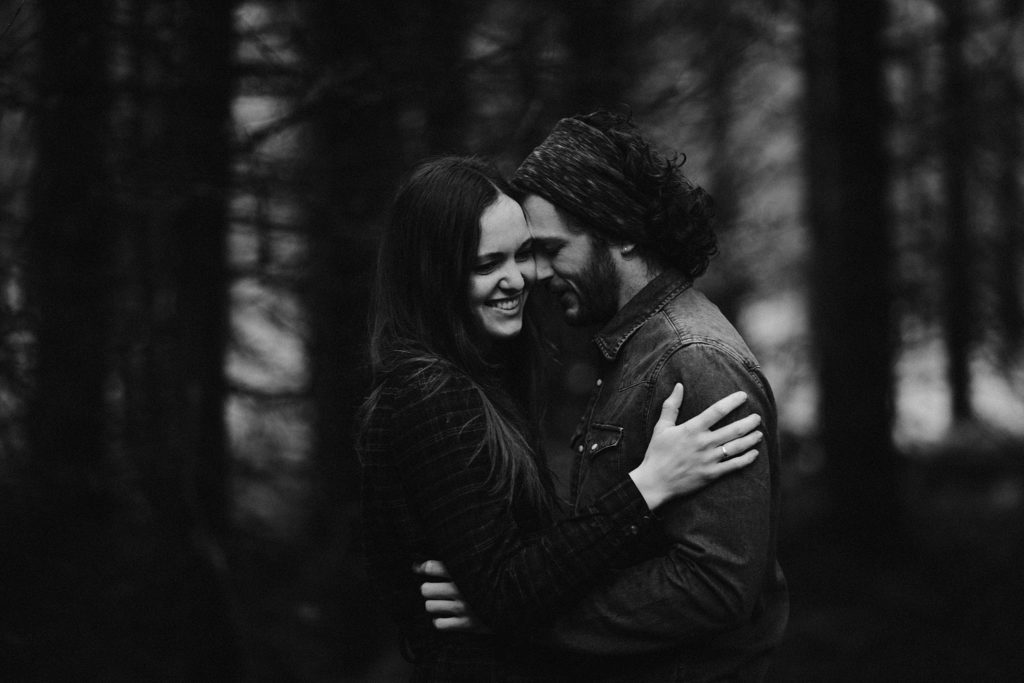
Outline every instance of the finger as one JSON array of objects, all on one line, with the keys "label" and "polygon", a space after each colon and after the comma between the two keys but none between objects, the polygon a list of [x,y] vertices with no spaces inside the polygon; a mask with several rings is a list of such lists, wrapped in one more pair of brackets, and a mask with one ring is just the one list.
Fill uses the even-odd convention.
[{"label": "finger", "polygon": [[720,462],[711,471],[712,477],[717,478],[723,475],[743,468],[754,462],[760,453],[756,450],[750,450],[739,455]]},{"label": "finger", "polygon": [[711,443],[716,443],[723,444],[743,436],[753,431],[762,421],[760,415],[753,413],[726,425],[710,433]]},{"label": "finger", "polygon": [[682,383],[676,383],[672,391],[663,403],[661,414],[654,428],[655,434],[661,430],[675,425],[678,418],[678,413],[681,406],[684,390]]},{"label": "finger", "polygon": [[454,583],[446,582],[427,582],[421,584],[421,594],[424,598],[433,599],[457,599],[461,598],[461,594]]},{"label": "finger", "polygon": [[433,619],[433,624],[438,630],[445,631],[459,631],[472,630],[474,626],[472,619],[466,616],[451,617],[438,617]]},{"label": "finger", "polygon": [[421,563],[414,563],[413,568],[414,573],[427,577],[437,579],[451,579],[445,566],[441,561],[435,560],[428,560]]},{"label": "finger", "polygon": [[426,600],[424,604],[427,613],[431,615],[446,616],[464,616],[467,612],[465,603],[458,600]]},{"label": "finger", "polygon": [[714,403],[699,414],[689,420],[684,424],[688,426],[703,430],[709,429],[723,418],[745,402],[747,400],[747,396],[745,392],[740,391],[732,394]]},{"label": "finger", "polygon": [[[722,445],[718,451],[724,456],[722,459],[728,459],[744,453],[758,444],[763,439],[763,435],[760,431],[756,431]],[[725,454],[721,453],[724,448]]]}]

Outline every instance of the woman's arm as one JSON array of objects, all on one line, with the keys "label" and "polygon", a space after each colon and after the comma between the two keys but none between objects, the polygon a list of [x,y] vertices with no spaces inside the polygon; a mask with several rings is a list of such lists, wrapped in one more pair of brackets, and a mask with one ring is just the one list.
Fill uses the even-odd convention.
[{"label": "woman's arm", "polygon": [[483,410],[478,393],[467,380],[456,380],[428,397],[414,385],[405,388],[395,403],[403,408],[392,412],[390,455],[412,509],[418,515],[430,543],[482,620],[495,630],[512,630],[550,618],[558,609],[587,591],[600,577],[629,564],[629,558],[642,547],[644,531],[651,523],[651,513],[635,484],[626,477],[583,514],[537,533],[519,526],[507,497],[491,492],[492,453],[478,451],[484,440]]},{"label": "woman's arm", "polygon": [[[420,509],[432,509],[427,520],[433,539],[440,540],[439,556],[462,591],[453,602],[445,597],[455,588],[444,580],[423,585],[428,610],[439,627],[453,630],[476,625],[466,612],[463,594],[485,623],[495,628],[549,619],[558,606],[585,593],[597,579],[629,564],[639,552],[641,529],[650,522],[649,509],[677,494],[692,491],[718,477],[752,462],[757,452],[748,450],[760,437],[755,433],[746,434],[757,424],[757,419],[711,431],[709,427],[746,399],[730,396],[683,425],[674,425],[683,391],[678,386],[663,407],[662,415],[643,464],[631,473],[632,487],[628,478],[582,514],[526,539],[501,503],[481,494],[488,464],[485,456],[472,463],[463,451],[451,452],[460,439],[444,439],[443,430],[433,429],[434,437],[415,436],[408,441],[420,443],[404,456],[410,461],[401,471],[419,470],[416,477],[434,484],[414,487]],[[464,465],[444,475],[445,466],[431,461],[424,443],[444,444],[445,457]],[[465,413],[445,423],[453,425],[460,420],[472,420],[472,406],[464,405]],[[721,443],[740,457],[722,460]],[[463,430],[467,443],[479,443],[480,435]],[[461,491],[466,495],[443,495],[442,490]],[[470,392],[460,392],[464,400]]]}]

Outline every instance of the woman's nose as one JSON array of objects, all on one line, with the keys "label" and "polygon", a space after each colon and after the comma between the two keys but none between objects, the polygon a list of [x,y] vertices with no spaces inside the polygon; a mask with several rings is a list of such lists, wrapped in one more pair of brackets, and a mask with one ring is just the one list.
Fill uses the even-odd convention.
[{"label": "woman's nose", "polygon": [[505,272],[502,283],[506,289],[519,291],[524,288],[526,283],[526,279],[524,274],[520,268],[520,264],[512,262]]}]

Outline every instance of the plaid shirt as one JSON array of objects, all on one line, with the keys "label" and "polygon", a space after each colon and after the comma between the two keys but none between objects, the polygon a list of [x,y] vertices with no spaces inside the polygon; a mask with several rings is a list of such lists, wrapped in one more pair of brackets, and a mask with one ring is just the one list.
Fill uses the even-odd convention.
[{"label": "plaid shirt", "polygon": [[[539,646],[526,642],[543,624],[613,571],[625,568],[644,545],[654,519],[631,479],[626,477],[574,517],[553,526],[549,517],[518,495],[510,503],[502,495],[489,492],[490,453],[478,452],[485,437],[481,398],[469,378],[447,366],[444,387],[431,394],[422,375],[411,370],[391,373],[379,387],[380,399],[360,442],[364,542],[370,569],[417,665],[416,680],[555,680],[553,659],[549,664]],[[413,562],[440,558],[476,614],[495,631],[493,636],[436,632],[425,611]]]}]

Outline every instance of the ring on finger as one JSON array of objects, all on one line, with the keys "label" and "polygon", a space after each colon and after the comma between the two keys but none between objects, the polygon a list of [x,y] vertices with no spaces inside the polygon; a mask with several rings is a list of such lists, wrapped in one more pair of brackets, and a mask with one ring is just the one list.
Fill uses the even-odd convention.
[{"label": "ring on finger", "polygon": [[720,446],[720,447],[722,454],[723,459],[726,459],[730,457],[728,452],[726,449],[725,445]]}]

